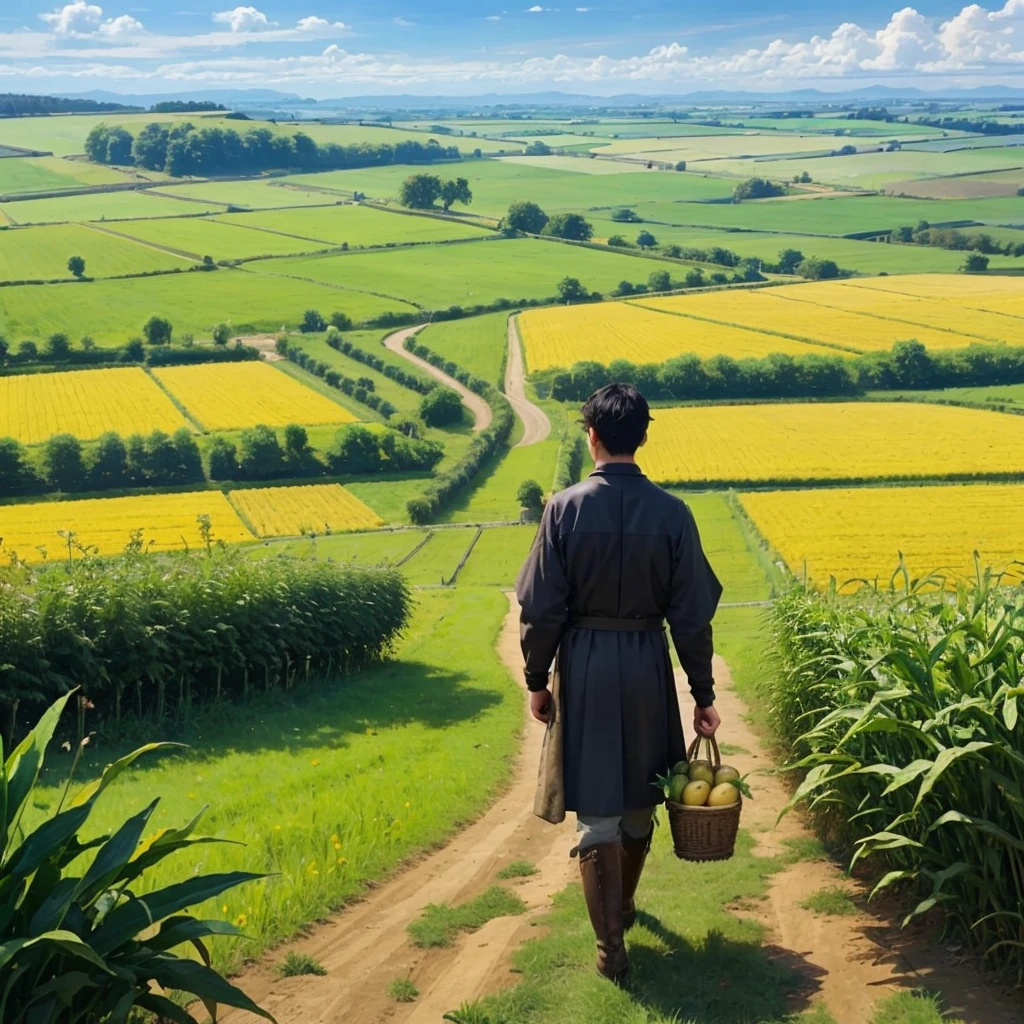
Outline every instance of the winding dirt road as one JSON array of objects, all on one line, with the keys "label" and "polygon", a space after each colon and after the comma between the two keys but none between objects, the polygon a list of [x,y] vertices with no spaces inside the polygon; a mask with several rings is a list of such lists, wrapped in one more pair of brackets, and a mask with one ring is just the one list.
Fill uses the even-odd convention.
[{"label": "winding dirt road", "polygon": [[525,369],[515,316],[510,316],[508,320],[508,352],[505,377],[505,394],[524,426],[524,434],[515,447],[525,447],[539,443],[549,437],[551,425],[547,415],[527,398],[525,390]]},{"label": "winding dirt road", "polygon": [[481,432],[491,424],[492,416],[490,407],[484,399],[441,370],[404,348],[405,339],[416,334],[427,325],[423,324],[395,332],[384,339],[384,345],[389,349],[450,388],[458,392],[465,406],[470,410],[475,420],[473,432]]}]

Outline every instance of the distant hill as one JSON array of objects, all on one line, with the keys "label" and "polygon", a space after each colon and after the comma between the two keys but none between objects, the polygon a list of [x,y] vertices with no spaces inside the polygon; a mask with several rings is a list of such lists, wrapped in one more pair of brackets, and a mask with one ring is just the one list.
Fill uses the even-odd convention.
[{"label": "distant hill", "polygon": [[52,114],[121,111],[135,109],[125,103],[123,99],[112,102],[102,102],[89,98],[76,98],[30,95],[5,93],[0,95],[0,117],[13,117]]}]

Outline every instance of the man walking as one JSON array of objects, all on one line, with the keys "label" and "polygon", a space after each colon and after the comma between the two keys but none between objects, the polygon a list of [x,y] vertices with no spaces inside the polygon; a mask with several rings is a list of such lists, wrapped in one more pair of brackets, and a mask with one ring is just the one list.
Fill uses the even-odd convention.
[{"label": "man walking", "polygon": [[[612,384],[592,394],[581,411],[596,469],[586,480],[555,495],[546,507],[536,540],[515,586],[521,606],[521,639],[532,714],[552,731],[557,720],[560,742],[549,746],[561,764],[547,765],[564,787],[564,809],[576,812],[580,868],[587,907],[597,940],[597,970],[614,981],[629,969],[623,935],[635,918],[634,897],[653,834],[653,811],[665,797],[654,779],[687,755],[664,625],[666,620],[696,703],[694,727],[702,735],[713,735],[720,722],[714,704],[712,621],[722,589],[703,552],[689,508],[643,476],[634,455],[645,441],[651,417],[646,399],[631,385]],[[552,821],[563,817],[560,799],[554,808],[539,801],[538,813]],[[549,671],[555,661],[556,693],[549,688]]]}]

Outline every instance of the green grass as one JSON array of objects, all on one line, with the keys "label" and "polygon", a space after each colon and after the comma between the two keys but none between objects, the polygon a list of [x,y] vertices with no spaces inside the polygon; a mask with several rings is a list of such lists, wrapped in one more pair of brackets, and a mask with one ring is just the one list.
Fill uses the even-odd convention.
[{"label": "green grass", "polygon": [[117,237],[102,231],[79,225],[55,225],[42,227],[0,231],[0,281],[35,279],[74,279],[67,267],[68,258],[73,255],[82,256],[86,262],[86,276],[96,278],[178,268],[187,269],[193,265],[192,261]]},{"label": "green grass", "polygon": [[211,273],[200,272],[77,285],[8,287],[0,290],[0,323],[5,333],[18,338],[44,338],[73,324],[75,334],[90,334],[102,345],[120,344],[140,334],[143,325],[152,314],[169,316],[178,335],[189,331],[200,338],[208,336],[214,324],[228,321],[234,333],[275,332],[282,327],[297,327],[306,308],[315,307],[325,312],[341,308],[357,321],[390,310],[404,311],[411,308],[398,300],[252,271],[227,269]]},{"label": "green grass", "polygon": [[164,196],[177,197],[177,206],[180,212],[196,212],[205,206],[224,212],[229,205],[256,210],[263,210],[286,207],[317,207],[335,205],[338,197],[320,191],[293,187],[282,187],[280,179],[270,178],[229,182],[194,182],[178,185],[161,185],[157,191]]},{"label": "green grass", "polygon": [[397,1002],[402,1003],[409,1003],[414,1002],[419,995],[419,991],[411,979],[403,977],[395,979],[388,985],[387,991],[389,996]]},{"label": "green grass", "polygon": [[497,312],[469,318],[441,322],[430,325],[418,336],[417,341],[475,375],[497,387],[500,380],[507,343],[508,312]]},{"label": "green grass", "polygon": [[427,544],[409,560],[402,568],[412,584],[440,584],[450,579],[473,538],[475,532],[472,528],[436,529]]},{"label": "green grass", "polygon": [[106,167],[83,162],[72,162],[50,157],[16,157],[0,160],[0,195],[62,190],[96,185],[126,183],[131,180],[128,176]]},{"label": "green grass", "polygon": [[275,967],[275,972],[281,977],[292,977],[309,975],[324,976],[328,973],[320,961],[307,954],[303,954],[292,951],[287,954],[282,962]]},{"label": "green grass", "polygon": [[858,908],[847,892],[838,885],[818,890],[806,897],[800,904],[802,908],[824,916],[850,916],[858,913]]},{"label": "green grass", "polygon": [[429,904],[421,916],[407,927],[415,945],[422,948],[450,947],[460,931],[475,931],[494,918],[522,914],[527,908],[521,898],[504,887],[494,885],[479,896],[465,903],[452,906],[448,904]]},{"label": "green grass", "polygon": [[528,553],[536,532],[536,527],[531,525],[490,528],[484,531],[457,580],[457,585],[462,587],[481,586],[497,586],[507,589],[511,587]]},{"label": "green grass", "polygon": [[959,1018],[951,1018],[942,1011],[939,998],[928,992],[922,991],[900,993],[879,1002],[869,1024],[966,1024]]},{"label": "green grass", "polygon": [[355,561],[365,565],[393,564],[409,553],[426,535],[426,530],[406,530],[397,532],[381,531],[327,536],[277,543],[270,543],[251,548],[252,553],[257,557],[261,554],[273,555],[283,551],[296,556],[319,558],[341,562]]},{"label": "green grass", "polygon": [[817,836],[808,834],[784,838],[781,843],[787,850],[787,859],[791,864],[803,861],[824,860],[828,855],[823,843]]},{"label": "green grass", "polygon": [[[235,840],[238,845],[201,845],[190,858],[168,861],[146,883],[151,889],[194,874],[241,869],[268,873],[268,878],[193,908],[198,917],[242,922],[250,941],[215,941],[212,946],[217,967],[233,968],[360,895],[367,880],[378,879],[412,855],[433,847],[485,807],[508,775],[522,723],[521,695],[493,650],[508,604],[500,592],[445,592],[422,594],[394,661],[348,677],[254,698],[248,704],[199,712],[188,725],[168,721],[139,728],[136,740],[177,739],[189,745],[184,754],[146,759],[121,778],[90,820],[98,831],[113,828],[157,796],[162,798],[153,820],[156,827],[181,825],[209,802],[201,832]],[[79,770],[82,783],[135,743],[100,740],[89,747],[90,761]],[[71,758],[58,750],[51,760],[38,801],[56,805]]]},{"label": "green grass", "polygon": [[47,199],[33,199],[0,204],[0,211],[15,224],[33,224],[131,219],[135,218],[172,217],[205,212],[216,212],[220,207],[207,204],[185,203],[144,192],[129,191],[91,194]]},{"label": "green grass", "polygon": [[497,877],[501,880],[508,880],[529,877],[537,873],[537,867],[530,862],[523,860],[517,860],[512,862],[498,872]]},{"label": "green grass", "polygon": [[873,397],[883,397],[887,400],[900,399],[907,401],[924,400],[944,400],[983,405],[1004,405],[1024,409],[1024,384],[1001,385],[939,389],[911,390],[900,392],[880,392],[868,393]]},{"label": "green grass", "polygon": [[267,261],[259,265],[262,272],[311,279],[352,289],[392,296],[428,309],[489,303],[497,299],[546,299],[556,296],[558,282],[567,275],[579,278],[586,288],[608,293],[623,279],[645,281],[652,270],[666,266],[660,262],[618,253],[531,239],[513,239],[461,244],[413,247],[391,251],[361,252],[341,255]]},{"label": "green grass", "polygon": [[406,508],[407,503],[410,499],[420,496],[428,482],[428,474],[422,477],[393,480],[365,479],[357,482],[347,483],[346,487],[362,501],[376,512],[387,524],[398,525],[408,524],[410,520]]}]

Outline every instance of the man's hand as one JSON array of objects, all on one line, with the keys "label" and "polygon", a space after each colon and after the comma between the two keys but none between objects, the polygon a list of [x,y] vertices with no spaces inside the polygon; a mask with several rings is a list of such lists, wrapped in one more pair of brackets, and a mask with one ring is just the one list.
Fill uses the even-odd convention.
[{"label": "man's hand", "polygon": [[530,691],[530,711],[534,718],[543,723],[548,723],[553,700],[552,695],[549,689],[545,689],[541,691]]},{"label": "man's hand", "polygon": [[705,708],[695,707],[694,712],[694,728],[697,734],[703,737],[709,737],[714,735],[721,723],[720,717],[713,705]]}]

